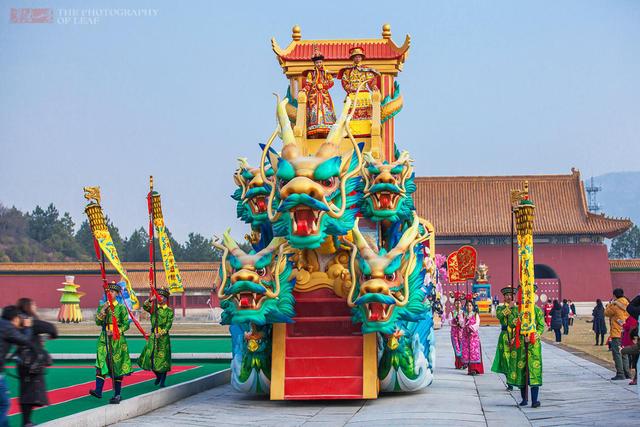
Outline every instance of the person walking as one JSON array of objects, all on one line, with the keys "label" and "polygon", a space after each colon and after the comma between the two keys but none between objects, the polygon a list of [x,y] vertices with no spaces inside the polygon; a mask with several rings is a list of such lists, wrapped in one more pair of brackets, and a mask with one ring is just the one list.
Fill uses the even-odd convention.
[{"label": "person walking", "polygon": [[29,298],[20,298],[17,303],[22,321],[22,330],[32,343],[34,351],[32,352],[25,347],[21,348],[19,360],[17,366],[17,370],[19,378],[19,399],[23,422],[23,426],[32,426],[31,415],[33,408],[48,405],[47,391],[44,377],[46,366],[51,365],[51,358],[44,348],[41,336],[45,335],[52,339],[58,338],[57,328],[52,323],[41,320],[38,316],[36,302]]},{"label": "person walking", "polygon": [[616,368],[616,375],[610,379],[614,381],[628,379],[630,378],[628,356],[621,355],[621,347],[622,327],[624,323],[629,315],[626,310],[629,303],[628,299],[624,296],[624,292],[620,287],[613,290],[613,299],[609,302],[605,308],[605,316],[609,318],[610,322],[610,344],[612,353],[612,357]]},{"label": "person walking", "polygon": [[563,333],[564,335],[568,335],[569,331],[569,327],[570,307],[569,307],[567,299],[563,299],[562,308],[562,321]]},{"label": "person walking", "polygon": [[9,396],[9,392],[4,374],[4,368],[7,356],[10,350],[12,345],[23,346],[33,350],[33,344],[28,338],[19,332],[18,328],[20,327],[21,321],[18,308],[14,305],[10,305],[3,308],[0,320],[0,427],[9,427],[8,414],[10,403]]},{"label": "person walking", "polygon": [[550,326],[553,331],[554,331],[555,335],[555,342],[560,344],[562,335],[561,328],[563,327],[562,308],[558,300],[553,300],[553,307],[551,311],[551,315]]},{"label": "person walking", "polygon": [[[114,307],[112,313],[108,299],[98,308],[95,320],[97,325],[103,327],[97,344],[95,389],[89,390],[89,394],[97,398],[101,398],[106,376],[110,374],[113,384],[114,395],[108,402],[112,404],[119,404],[121,400],[121,392],[123,377],[131,374],[132,368],[127,341],[124,334],[129,328],[129,315],[124,303],[119,303],[117,299],[122,289],[115,281],[108,284],[108,290],[111,294]],[[113,337],[112,314],[115,317],[120,334],[119,340]]]},{"label": "person walking", "polygon": [[462,336],[464,324],[464,314],[461,305],[464,297],[460,292],[456,291],[455,293],[450,293],[451,298],[454,300],[450,323],[451,328],[450,332],[452,345],[455,359],[454,362],[455,369],[464,369],[466,367],[462,361]]},{"label": "person walking", "polygon": [[170,294],[169,290],[163,288],[157,291],[159,297],[157,304],[153,304],[156,298],[153,294],[143,305],[143,309],[151,315],[153,330],[139,358],[138,363],[142,369],[153,371],[156,376],[155,384],[165,388],[165,383],[167,374],[171,369],[171,346],[169,332],[172,326],[174,315],[174,311],[172,307],[168,306],[168,301]]},{"label": "person walking", "polygon": [[595,346],[599,346],[597,345],[604,346],[604,337],[607,332],[607,330],[604,313],[605,309],[601,300],[597,298],[596,305],[592,311],[593,321],[593,330],[595,334],[596,338]]},{"label": "person walking", "polygon": [[[514,346],[514,351],[515,355],[512,361],[508,380],[508,384],[520,388],[522,400],[519,405],[524,406],[528,406],[528,392],[527,387],[531,388],[531,407],[534,408],[541,406],[539,399],[539,389],[542,384],[542,362],[541,337],[546,327],[543,311],[536,305],[534,308],[534,318],[532,322],[535,326],[535,333],[532,333],[533,337],[528,335],[519,337],[520,339],[519,346]],[[522,322],[523,313],[518,312],[518,321]],[[534,290],[537,291],[537,286],[534,286]]]},{"label": "person walking", "polygon": [[549,331],[551,331],[552,330],[551,325],[551,311],[553,308],[553,304],[551,300],[547,300],[547,301],[543,307],[543,310],[545,318],[545,323]]},{"label": "person walking", "polygon": [[569,308],[570,308],[569,323],[570,326],[573,326],[574,322],[574,320],[577,314],[576,311],[576,307],[572,300],[568,300]]},{"label": "person walking", "polygon": [[[501,330],[496,348],[496,351],[491,369],[492,372],[503,374],[507,377],[509,373],[511,360],[511,347],[515,331],[514,327],[517,316],[517,309],[513,301],[514,289],[510,286],[500,289],[503,296],[504,303],[496,307],[496,314],[501,326]],[[507,390],[512,390],[513,386],[507,386]]]},{"label": "person walking", "polygon": [[469,294],[466,301],[465,308],[463,333],[462,334],[462,357],[463,363],[468,367],[468,374],[473,376],[485,373],[484,372],[482,357],[481,343],[479,335],[480,318],[474,305],[473,296]]}]

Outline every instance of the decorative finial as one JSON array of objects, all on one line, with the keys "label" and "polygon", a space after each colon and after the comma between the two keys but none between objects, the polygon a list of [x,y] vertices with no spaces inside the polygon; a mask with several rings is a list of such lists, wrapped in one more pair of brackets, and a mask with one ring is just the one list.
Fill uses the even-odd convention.
[{"label": "decorative finial", "polygon": [[93,200],[98,204],[100,204],[101,197],[100,192],[100,187],[98,186],[88,186],[83,188],[84,192],[84,196],[87,200],[91,202]]},{"label": "decorative finial", "polygon": [[385,39],[390,39],[391,37],[391,28],[390,24],[387,23],[382,26],[382,37]]},{"label": "decorative finial", "polygon": [[301,27],[298,25],[294,25],[294,26],[292,29],[292,37],[293,41],[300,41],[301,39]]},{"label": "decorative finial", "polygon": [[150,176],[149,185],[150,183],[150,191],[153,191],[153,176]]}]

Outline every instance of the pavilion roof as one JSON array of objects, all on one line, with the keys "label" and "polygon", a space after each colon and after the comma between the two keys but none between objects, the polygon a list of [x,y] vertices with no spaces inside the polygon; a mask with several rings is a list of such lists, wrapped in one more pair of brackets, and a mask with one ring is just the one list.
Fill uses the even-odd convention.
[{"label": "pavilion roof", "polygon": [[416,178],[417,189],[414,198],[418,213],[434,225],[437,237],[472,236],[506,236],[511,234],[510,203],[510,190],[523,188],[525,180],[529,182],[530,198],[535,204],[534,235],[593,235],[612,238],[622,233],[632,226],[632,222],[625,218],[611,218],[601,214],[596,214],[588,211],[584,187],[579,171],[572,169],[571,174],[561,175],[495,176],[421,177]]}]

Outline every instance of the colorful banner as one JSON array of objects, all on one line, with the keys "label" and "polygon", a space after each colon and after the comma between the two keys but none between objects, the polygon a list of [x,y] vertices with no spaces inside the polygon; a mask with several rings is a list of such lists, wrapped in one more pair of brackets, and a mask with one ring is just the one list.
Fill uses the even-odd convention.
[{"label": "colorful banner", "polygon": [[170,243],[170,240],[166,232],[166,228],[163,224],[163,220],[156,220],[155,228],[157,232],[157,236],[161,252],[166,279],[170,293],[181,293],[185,291],[182,283],[182,279],[173,254]]},{"label": "colorful banner", "polygon": [[528,335],[536,332],[535,317],[534,261],[533,258],[533,236],[529,232],[523,235],[519,233],[517,239],[519,254],[520,278],[520,283],[522,290],[522,302],[520,310],[522,312],[520,334],[523,335]]},{"label": "colorful banner", "polygon": [[125,282],[132,303],[133,309],[139,309],[139,301],[131,285],[131,283],[120,260],[115,246],[107,228],[103,230],[95,230],[94,235],[104,255],[111,264],[117,271]]}]

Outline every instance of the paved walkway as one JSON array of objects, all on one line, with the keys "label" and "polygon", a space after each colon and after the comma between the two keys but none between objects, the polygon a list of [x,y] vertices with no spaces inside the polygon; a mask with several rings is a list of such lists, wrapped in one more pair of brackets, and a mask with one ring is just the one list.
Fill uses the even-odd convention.
[{"label": "paved walkway", "polygon": [[[417,393],[383,395],[378,400],[360,401],[274,402],[260,398],[248,397],[235,391],[228,385],[212,389],[121,424],[123,426],[159,425],[222,426],[302,426],[309,427],[332,426],[449,426],[565,426],[569,425],[592,426],[606,425],[637,426],[637,415],[640,405],[635,387],[628,386],[626,381],[612,383],[609,379],[613,372],[550,344],[543,343],[544,384],[540,393],[542,408],[518,408],[519,392],[507,393],[502,377],[489,372],[482,376],[472,377],[453,368],[453,358],[448,329],[437,331],[437,363],[434,383],[424,391]],[[495,327],[482,327],[481,332],[486,372],[490,370],[499,330]]]}]

